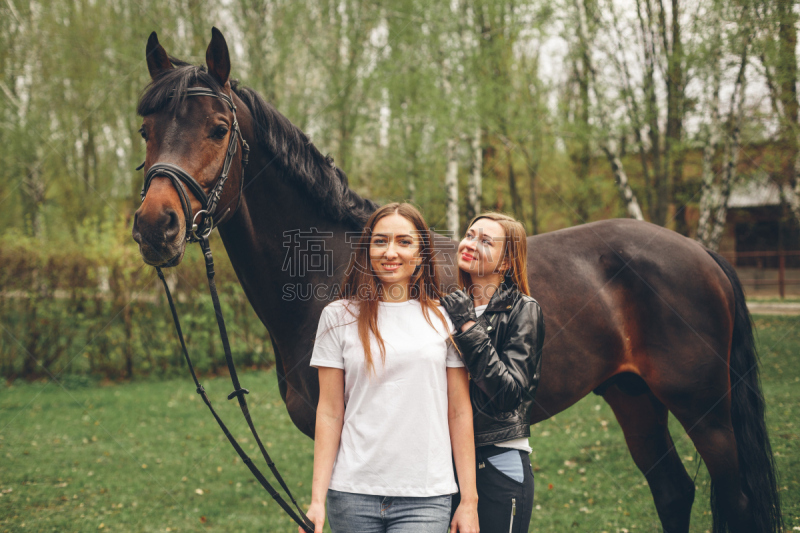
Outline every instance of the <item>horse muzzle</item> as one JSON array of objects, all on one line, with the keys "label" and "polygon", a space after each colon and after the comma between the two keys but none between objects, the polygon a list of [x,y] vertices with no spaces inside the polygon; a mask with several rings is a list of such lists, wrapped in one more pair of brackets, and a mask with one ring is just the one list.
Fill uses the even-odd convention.
[{"label": "horse muzzle", "polygon": [[185,226],[181,224],[177,213],[170,209],[166,209],[158,216],[159,220],[154,223],[149,223],[141,218],[139,210],[135,213],[132,231],[132,236],[139,246],[140,253],[145,263],[152,266],[168,267],[179,265],[185,252]]}]

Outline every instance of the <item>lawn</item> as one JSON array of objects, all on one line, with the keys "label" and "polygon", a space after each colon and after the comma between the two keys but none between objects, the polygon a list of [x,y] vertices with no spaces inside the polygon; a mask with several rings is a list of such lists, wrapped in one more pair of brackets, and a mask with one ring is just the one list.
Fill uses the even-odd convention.
[{"label": "lawn", "polygon": [[746,302],[763,303],[800,303],[800,297],[792,296],[786,296],[785,298],[775,297],[748,297]]},{"label": "lawn", "polygon": [[[71,380],[65,388],[54,382],[0,386],[0,532],[33,531],[220,532],[259,531],[297,531],[279,508],[258,485],[233,451],[196,393],[188,374],[185,379],[101,385]],[[536,490],[531,532],[589,531],[606,532],[661,531],[648,488],[627,452],[622,435],[607,404],[593,394],[569,410],[532,428]],[[800,442],[796,420],[800,420],[800,344],[796,332],[800,317],[761,317],[756,317],[769,428],[779,470],[785,520],[789,531],[800,526]],[[252,392],[248,397],[253,417],[276,463],[304,508],[309,500],[314,443],[294,428],[281,401],[274,372],[244,373],[242,383]],[[672,435],[689,474],[696,477],[697,492],[692,520],[692,531],[710,531],[708,476],[678,423],[671,421]],[[219,412],[253,458],[258,453],[236,404],[224,399],[232,387],[226,377],[201,380]]]}]

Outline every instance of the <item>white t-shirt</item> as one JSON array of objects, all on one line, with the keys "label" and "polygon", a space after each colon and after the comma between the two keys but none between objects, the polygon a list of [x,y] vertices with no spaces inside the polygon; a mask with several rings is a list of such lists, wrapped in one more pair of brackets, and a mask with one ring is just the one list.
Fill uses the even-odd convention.
[{"label": "white t-shirt", "polygon": [[[493,444],[498,447],[522,450],[529,454],[533,451],[529,444],[529,439],[526,437],[518,437],[520,438],[511,439],[507,441]],[[478,306],[475,307],[476,316],[480,317],[488,307],[488,304],[484,305]]]},{"label": "white t-shirt", "polygon": [[415,300],[400,303],[380,302],[377,324],[385,344],[385,365],[381,360],[379,347],[373,338],[371,348],[375,372],[368,376],[364,365],[364,353],[357,329],[358,304],[342,299],[326,305],[321,316],[310,366],[343,369],[345,382],[345,411],[341,438],[329,488],[337,491],[386,496],[429,497],[458,492],[453,472],[449,430],[446,368],[464,366],[447,337],[453,327],[446,312],[442,311],[447,320],[446,328],[432,312],[429,317],[435,329],[425,320],[420,303]]}]

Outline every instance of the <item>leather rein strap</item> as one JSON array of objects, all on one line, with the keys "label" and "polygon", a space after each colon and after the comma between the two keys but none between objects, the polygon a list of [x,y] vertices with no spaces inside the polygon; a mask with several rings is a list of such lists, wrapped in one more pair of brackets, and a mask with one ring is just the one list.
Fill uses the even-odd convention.
[{"label": "leather rein strap", "polygon": [[[208,283],[223,345],[227,365],[234,389],[228,396],[229,400],[236,397],[252,434],[270,470],[293,504],[297,512],[277,492],[238,443],[212,406],[204,388],[199,382],[186,346],[175,305],[161,267],[155,266],[159,278],[163,284],[185,359],[199,394],[236,452],[254,476],[269,494],[304,532],[313,533],[315,526],[302,511],[265,448],[253,424],[245,396],[250,391],[241,387],[233,361],[228,337],[216,288],[213,260],[208,239],[214,224],[212,217],[219,201],[224,184],[227,180],[233,156],[236,152],[236,136],[240,138],[243,146],[242,169],[246,166],[249,149],[241,134],[235,114],[235,106],[229,96],[201,87],[188,88],[185,94],[217,97],[226,102],[234,115],[229,144],[221,176],[208,197],[198,182],[178,166],[164,163],[157,163],[151,166],[146,175],[142,193],[142,201],[153,178],[157,176],[168,177],[178,192],[185,213],[187,229],[193,218],[187,186],[204,207],[195,216],[204,213],[203,229],[198,236],[198,226],[193,224],[186,237],[188,242],[199,242],[205,258]],[[239,203],[241,199],[243,176],[240,180]]]}]

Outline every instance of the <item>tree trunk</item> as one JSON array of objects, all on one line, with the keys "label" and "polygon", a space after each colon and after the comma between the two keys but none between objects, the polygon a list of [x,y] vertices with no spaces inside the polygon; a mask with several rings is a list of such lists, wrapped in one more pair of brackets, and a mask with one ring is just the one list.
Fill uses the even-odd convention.
[{"label": "tree trunk", "polygon": [[508,169],[509,191],[511,198],[514,217],[518,220],[523,221],[523,215],[521,201],[518,191],[515,172],[513,166],[512,149],[507,149],[506,153]]},{"label": "tree trunk", "polygon": [[536,179],[538,175],[539,157],[534,160],[532,160],[526,149],[522,151],[526,161],[526,165],[528,170],[529,182],[529,191],[532,208],[531,225],[531,234],[536,236],[539,232],[538,221],[538,202],[536,186]]},{"label": "tree trunk", "polygon": [[[409,150],[406,147],[407,167],[407,196],[410,203],[416,203],[416,150],[414,150],[413,156],[409,154]],[[408,147],[412,134],[412,129],[411,124],[406,123],[404,128],[405,138],[405,145]]]},{"label": "tree trunk", "polygon": [[786,155],[784,162],[783,174],[787,183],[794,185],[797,178],[795,168],[798,157],[798,104],[796,87],[798,71],[796,53],[797,38],[796,17],[793,11],[793,2],[776,2],[779,21],[778,50],[778,67],[776,71],[776,80],[780,93],[781,106],[784,112],[782,132],[782,136],[786,147]]},{"label": "tree trunk", "polygon": [[726,140],[725,159],[725,165],[720,192],[719,203],[715,212],[713,228],[709,240],[708,247],[713,250],[718,250],[726,222],[728,203],[731,188],[735,181],[740,148],[740,130],[743,117],[746,82],[746,68],[750,38],[748,34],[743,47],[739,71],[731,98],[731,105],[728,124],[729,123],[730,132]]},{"label": "tree trunk", "polygon": [[645,0],[645,13],[642,13],[640,2],[637,1],[637,12],[642,33],[645,68],[643,89],[645,101],[645,121],[648,126],[648,136],[653,177],[652,183],[654,194],[653,201],[648,205],[651,221],[662,226],[666,218],[666,174],[662,160],[660,126],[659,122],[660,112],[657,96],[655,73],[657,69],[657,57],[656,36],[653,27],[653,10],[650,0]]},{"label": "tree trunk", "polygon": [[471,139],[472,161],[472,166],[468,188],[467,218],[470,220],[475,216],[481,212],[482,182],[483,152],[482,154],[482,133],[479,126],[475,131],[473,138]]},{"label": "tree trunk", "polygon": [[446,206],[446,216],[447,228],[451,236],[459,236],[458,191],[458,174],[457,151],[457,140],[454,138],[450,138],[447,143],[447,164],[445,180],[445,185],[447,197]]},{"label": "tree trunk", "polygon": [[[712,227],[712,211],[715,199],[718,194],[718,190],[715,186],[714,181],[715,175],[713,167],[713,160],[716,153],[716,149],[718,142],[718,119],[715,121],[712,117],[712,124],[707,128],[706,143],[704,147],[702,159],[702,189],[700,205],[700,214],[697,232],[697,240],[705,246],[709,247]],[[717,96],[719,91],[715,91]]]},{"label": "tree trunk", "polygon": [[45,199],[46,189],[46,185],[41,175],[41,166],[39,158],[27,167],[27,175],[23,181],[23,189],[30,204],[30,213],[31,235],[43,244],[45,240],[45,225],[42,210]]},{"label": "tree trunk", "polygon": [[[796,222],[800,225],[800,179],[796,178],[800,175],[800,151],[799,151],[795,160],[795,165],[794,169],[795,177],[794,186],[792,187],[793,197],[788,202],[789,204]],[[798,136],[798,145],[800,145],[800,136]]]},{"label": "tree trunk", "polygon": [[[685,90],[683,48],[679,16],[680,8],[678,0],[672,0],[672,48],[671,53],[668,57],[670,72],[667,77],[671,90],[668,108],[667,136],[669,147],[670,175],[668,186],[668,201],[674,212],[675,202],[675,189],[681,184],[686,153],[684,142]],[[683,234],[687,233],[685,218],[685,209],[681,209],[667,221],[667,226]]]},{"label": "tree trunk", "polygon": [[[709,246],[712,229],[712,210],[718,191],[715,185],[715,175],[713,163],[717,150],[721,128],[720,121],[719,101],[721,84],[721,41],[718,41],[712,54],[713,68],[712,91],[710,103],[711,111],[711,120],[706,129],[706,143],[703,150],[702,163],[702,188],[700,206],[700,214],[696,239],[705,246]],[[714,25],[714,30],[719,32],[719,19],[717,18]]]},{"label": "tree trunk", "polygon": [[594,67],[591,63],[587,39],[585,33],[585,21],[584,14],[576,0],[575,5],[578,12],[578,35],[584,55],[583,60],[587,85],[591,82],[591,89],[594,91],[597,103],[596,108],[601,130],[604,136],[599,143],[609,162],[622,198],[630,217],[639,220],[644,220],[638,201],[631,187],[622,162],[619,157],[616,142],[611,136],[612,132],[606,112],[603,96],[598,87]]},{"label": "tree trunk", "polygon": [[791,2],[778,2],[779,26],[779,54],[777,76],[777,80],[780,91],[781,106],[784,113],[783,136],[787,151],[784,168],[785,182],[789,184],[792,197],[787,199],[796,222],[800,225],[800,126],[798,122],[800,107],[797,97],[797,83],[798,69],[796,51],[797,40],[796,15]]},{"label": "tree trunk", "polygon": [[[579,133],[580,142],[578,179],[584,183],[589,177],[591,158],[591,147],[590,143],[591,129],[589,118],[590,114],[589,84],[591,67],[588,47],[582,51],[581,71],[578,77],[580,96],[580,122],[581,130]],[[582,46],[589,46],[585,44]]]},{"label": "tree trunk", "polygon": [[618,187],[622,198],[626,205],[629,216],[637,220],[644,220],[641,209],[639,205],[636,197],[631,188],[625,171],[623,165],[616,152],[615,141],[610,140],[602,146],[602,148],[611,166]]},{"label": "tree trunk", "polygon": [[[653,204],[650,171],[647,156],[647,151],[642,134],[643,127],[640,109],[636,94],[632,87],[630,70],[625,53],[625,46],[622,41],[622,33],[619,28],[617,16],[612,6],[609,6],[617,36],[618,65],[623,82],[624,90],[623,94],[628,113],[631,119],[634,136],[642,170],[645,200],[649,216],[653,220]],[[637,1],[637,8],[640,6]]]},{"label": "tree trunk", "polygon": [[536,235],[539,233],[538,220],[538,203],[536,187],[536,180],[538,173],[538,169],[529,169],[530,195],[532,207],[531,228],[532,235]]},{"label": "tree trunk", "polygon": [[[90,155],[89,144],[92,136],[91,129],[91,113],[87,121],[87,136],[86,140],[82,140],[81,146],[82,150],[82,172],[84,192],[89,196],[92,192],[91,176],[90,167]],[[85,211],[86,206],[82,207]]]},{"label": "tree trunk", "polygon": [[[666,178],[665,203],[669,205],[674,203],[674,191],[676,184],[680,183],[682,176],[684,153],[682,145],[683,129],[684,90],[683,73],[683,53],[680,22],[680,9],[679,0],[671,0],[672,7],[671,20],[671,42],[667,42],[666,31],[663,32],[667,64],[667,74],[665,81],[667,88],[667,119],[665,141],[665,170],[667,174]],[[662,15],[662,25],[665,19],[663,2],[659,2]],[[665,225],[669,225],[673,220],[665,220]]]},{"label": "tree trunk", "polygon": [[[796,21],[797,17],[792,8],[792,2],[776,2],[778,24],[777,59],[774,65],[768,60],[766,53],[762,50],[760,58],[764,71],[772,109],[780,122],[780,132],[783,156],[780,182],[782,201],[788,204],[796,221],[800,226],[800,160],[800,125],[798,125],[798,112],[800,108],[797,98],[797,61],[796,50],[797,38]],[[772,39],[772,18],[767,26],[768,39]],[[789,185],[788,191],[783,187]]]}]

